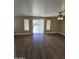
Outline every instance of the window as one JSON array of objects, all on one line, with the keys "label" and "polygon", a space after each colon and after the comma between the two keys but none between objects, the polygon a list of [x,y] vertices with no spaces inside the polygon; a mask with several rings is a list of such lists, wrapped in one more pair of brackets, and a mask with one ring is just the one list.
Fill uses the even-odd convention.
[{"label": "window", "polygon": [[29,31],[29,19],[24,19],[24,29],[25,31]]},{"label": "window", "polygon": [[51,20],[47,20],[46,23],[46,30],[50,30],[50,28]]}]

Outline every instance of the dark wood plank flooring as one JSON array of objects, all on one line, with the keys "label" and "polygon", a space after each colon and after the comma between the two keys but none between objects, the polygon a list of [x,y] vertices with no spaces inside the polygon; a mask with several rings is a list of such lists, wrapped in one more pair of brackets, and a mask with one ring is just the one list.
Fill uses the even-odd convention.
[{"label": "dark wood plank flooring", "polygon": [[22,35],[24,36],[20,35],[14,37],[14,42],[15,46],[14,47],[15,53],[15,57],[25,57],[27,59],[65,59],[65,37],[60,35],[61,34],[57,34],[43,35],[38,34],[34,35]]}]

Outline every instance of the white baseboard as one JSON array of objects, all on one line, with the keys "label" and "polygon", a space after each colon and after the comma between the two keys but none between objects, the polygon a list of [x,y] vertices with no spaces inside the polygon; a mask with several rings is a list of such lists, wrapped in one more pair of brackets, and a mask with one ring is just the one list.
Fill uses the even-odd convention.
[{"label": "white baseboard", "polygon": [[14,33],[14,35],[31,35],[33,33]]},{"label": "white baseboard", "polygon": [[46,32],[44,33],[49,34],[57,33],[59,32]]},{"label": "white baseboard", "polygon": [[[14,33],[14,35],[32,35],[32,33]],[[61,34],[65,36],[65,33],[57,32],[45,32],[45,34],[52,34],[57,33]]]},{"label": "white baseboard", "polygon": [[45,32],[45,34],[50,34],[57,33],[61,34],[65,36],[65,33],[57,32]]},{"label": "white baseboard", "polygon": [[65,36],[65,33],[58,32],[60,33],[58,34],[61,34]]}]

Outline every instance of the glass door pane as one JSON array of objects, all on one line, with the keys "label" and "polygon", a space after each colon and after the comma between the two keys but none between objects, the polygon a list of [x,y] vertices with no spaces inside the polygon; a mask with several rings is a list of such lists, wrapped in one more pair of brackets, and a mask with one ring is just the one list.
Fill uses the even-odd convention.
[{"label": "glass door pane", "polygon": [[33,33],[43,33],[44,31],[44,20],[39,20],[41,19],[37,20],[38,19],[34,20],[33,21]]}]

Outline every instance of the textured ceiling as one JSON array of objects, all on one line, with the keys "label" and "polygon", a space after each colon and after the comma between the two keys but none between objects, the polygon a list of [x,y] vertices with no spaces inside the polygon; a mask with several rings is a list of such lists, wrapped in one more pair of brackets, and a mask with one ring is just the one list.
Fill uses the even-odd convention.
[{"label": "textured ceiling", "polygon": [[14,15],[17,16],[45,16],[43,17],[52,16],[57,16],[59,11],[63,9],[64,9],[64,0],[14,0]]}]

